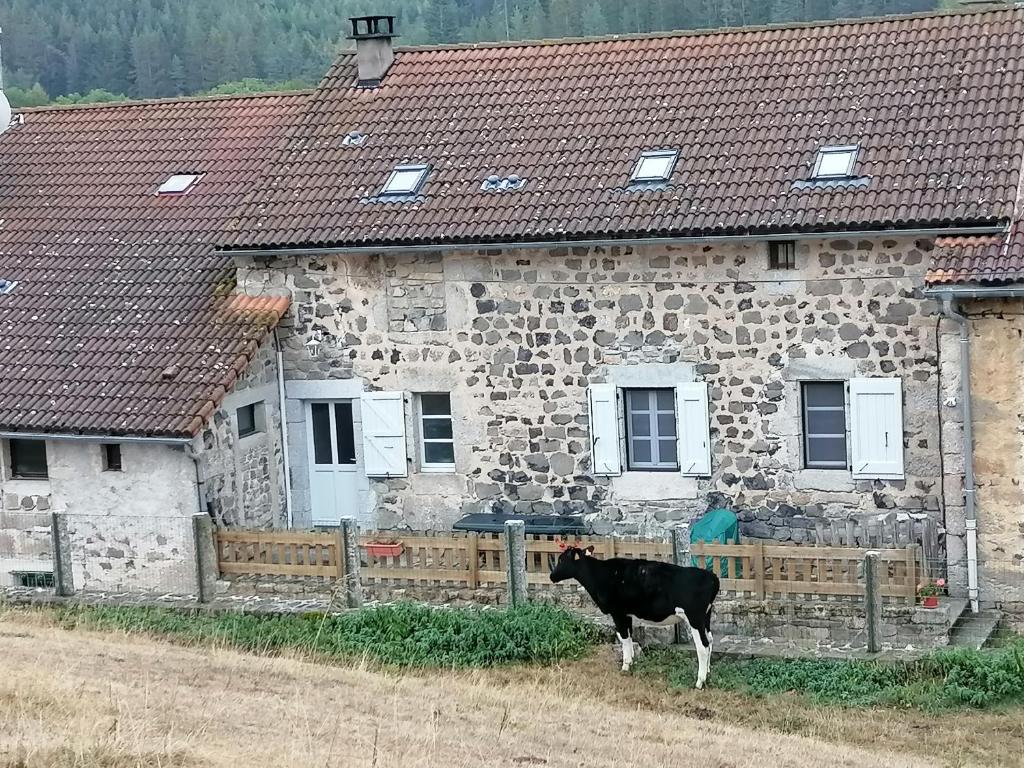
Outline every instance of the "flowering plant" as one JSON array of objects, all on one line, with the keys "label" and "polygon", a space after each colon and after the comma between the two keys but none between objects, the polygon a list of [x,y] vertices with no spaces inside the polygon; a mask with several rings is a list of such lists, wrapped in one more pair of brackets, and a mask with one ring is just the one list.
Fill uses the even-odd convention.
[{"label": "flowering plant", "polygon": [[940,578],[933,582],[930,581],[925,584],[918,584],[918,593],[923,597],[937,596],[942,589],[946,587],[946,579]]}]

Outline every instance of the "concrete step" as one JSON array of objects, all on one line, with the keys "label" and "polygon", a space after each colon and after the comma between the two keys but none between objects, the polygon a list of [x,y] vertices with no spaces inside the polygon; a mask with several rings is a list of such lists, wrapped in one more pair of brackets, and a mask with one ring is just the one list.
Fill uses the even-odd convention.
[{"label": "concrete step", "polygon": [[966,611],[960,615],[951,628],[949,638],[949,646],[954,647],[971,648],[977,650],[981,649],[989,640],[1002,618],[1001,612],[997,610],[983,610],[976,614]]}]

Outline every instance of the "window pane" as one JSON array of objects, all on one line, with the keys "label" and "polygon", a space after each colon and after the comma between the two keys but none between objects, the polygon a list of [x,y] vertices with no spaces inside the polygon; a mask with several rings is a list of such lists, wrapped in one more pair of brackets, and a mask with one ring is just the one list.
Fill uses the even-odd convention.
[{"label": "window pane", "polygon": [[628,392],[629,398],[629,406],[631,411],[643,411],[645,412],[650,410],[650,399],[649,390],[631,390]]},{"label": "window pane", "polygon": [[662,437],[676,437],[676,419],[674,413],[666,413],[657,415],[658,435]]},{"label": "window pane", "polygon": [[670,411],[674,412],[674,390],[657,390],[656,392],[657,404],[658,411]]},{"label": "window pane", "polygon": [[650,416],[646,413],[632,414],[631,423],[632,435],[639,437],[645,437],[650,436]]},{"label": "window pane", "polygon": [[453,443],[426,443],[424,446],[424,460],[426,464],[454,464],[454,447]]},{"label": "window pane", "polygon": [[806,416],[806,430],[808,435],[844,435],[846,427],[844,410],[808,410]]},{"label": "window pane", "polygon": [[652,460],[652,445],[650,440],[640,440],[634,439],[632,442],[632,453],[631,458],[633,462],[641,464],[650,464]]},{"label": "window pane", "polygon": [[832,406],[845,408],[844,385],[840,382],[816,382],[803,384],[804,406]]},{"label": "window pane", "polygon": [[451,415],[450,395],[446,394],[420,394],[421,411],[424,416],[435,415]]},{"label": "window pane", "polygon": [[12,467],[12,473],[15,477],[38,478],[46,478],[48,473],[45,441],[37,440],[14,439],[10,441],[10,448]]},{"label": "window pane", "polygon": [[452,423],[450,419],[446,418],[424,418],[423,425],[424,438],[429,440],[436,439],[449,440],[453,439]]},{"label": "window pane", "polygon": [[353,416],[352,402],[335,403],[335,415],[336,423],[338,464],[356,464],[355,450]]},{"label": "window pane", "polygon": [[240,437],[250,435],[256,432],[255,417],[255,404],[250,404],[237,410],[238,433]]},{"label": "window pane", "polygon": [[330,428],[330,415],[328,403],[314,403],[311,407],[312,411],[314,454],[314,460],[316,464],[323,465],[333,464]]},{"label": "window pane", "polygon": [[832,466],[846,466],[846,443],[845,438],[818,438],[808,437],[807,442],[807,458],[808,466],[818,464]]},{"label": "window pane", "polygon": [[855,154],[855,150],[826,151],[822,150],[819,155],[818,176],[822,177],[837,176],[845,176],[849,173],[853,158]]},{"label": "window pane", "polygon": [[667,463],[675,465],[677,462],[677,451],[676,453],[677,444],[675,440],[659,440],[660,459],[660,463],[664,464]]},{"label": "window pane", "polygon": [[104,460],[104,469],[108,471],[122,471],[121,448],[119,444],[104,444],[102,448]]}]

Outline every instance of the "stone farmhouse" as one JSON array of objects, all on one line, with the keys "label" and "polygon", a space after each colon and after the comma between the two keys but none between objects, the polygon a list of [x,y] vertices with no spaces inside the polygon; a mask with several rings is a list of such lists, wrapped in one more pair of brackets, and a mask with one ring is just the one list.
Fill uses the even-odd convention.
[{"label": "stone farmhouse", "polygon": [[[22,190],[0,196],[0,277],[18,284],[0,300],[0,419],[5,439],[4,505],[130,505],[140,486],[127,472],[148,451],[173,478],[174,504],[209,510],[222,525],[332,526],[348,515],[373,528],[446,528],[468,511],[585,514],[597,531],[653,534],[724,505],[738,512],[746,536],[797,542],[813,540],[816,523],[893,510],[933,520],[942,528],[950,580],[973,600],[1002,601],[1009,585],[1024,585],[1022,321],[1024,251],[1018,229],[1024,156],[1024,8],[1004,7],[837,23],[590,40],[401,49],[389,16],[353,19],[354,52],[342,54],[313,94],[32,112],[0,138],[0,156],[25,169]],[[20,473],[27,440],[45,441],[50,479],[36,491]],[[112,442],[124,450],[124,482],[112,496],[103,465]],[[157,193],[177,173],[177,197]],[[167,506],[153,493],[142,509]]]}]

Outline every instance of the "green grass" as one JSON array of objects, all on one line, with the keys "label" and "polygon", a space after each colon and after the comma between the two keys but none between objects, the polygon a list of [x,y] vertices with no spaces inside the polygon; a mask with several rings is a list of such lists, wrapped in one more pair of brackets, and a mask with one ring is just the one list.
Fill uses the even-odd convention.
[{"label": "green grass", "polygon": [[[968,707],[987,708],[1024,704],[1024,638],[997,649],[978,651],[964,649],[942,649],[914,662],[878,662],[855,660],[795,659],[716,659],[712,666],[710,682],[712,687],[758,696],[797,693],[819,703],[853,707],[888,706],[919,709],[928,712],[939,712]],[[665,679],[674,687],[692,687],[696,674],[696,658],[674,650],[654,650],[641,659],[636,669],[638,674]]]},{"label": "green grass", "polygon": [[162,636],[181,643],[226,646],[260,654],[273,654],[289,651],[341,659],[368,658],[392,667],[484,667],[520,663],[547,663],[577,658],[586,654],[599,638],[595,627],[565,611],[548,606],[532,605],[511,609],[432,608],[410,603],[370,608],[329,616],[318,613],[284,616],[268,616],[234,613],[212,614],[156,608],[75,606],[56,610],[58,622],[62,627],[141,633]]}]

